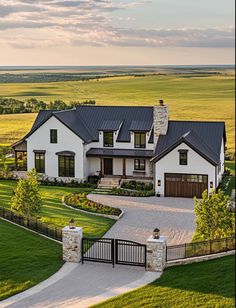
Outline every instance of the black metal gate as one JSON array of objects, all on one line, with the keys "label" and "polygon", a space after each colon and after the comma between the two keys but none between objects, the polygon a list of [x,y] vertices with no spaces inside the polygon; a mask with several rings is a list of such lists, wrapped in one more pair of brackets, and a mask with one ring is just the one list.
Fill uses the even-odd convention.
[{"label": "black metal gate", "polygon": [[89,261],[96,262],[109,263],[114,265],[114,239],[106,238],[98,238],[100,239],[94,238],[95,239],[89,238],[83,238],[82,241],[82,263],[84,263],[84,261]]},{"label": "black metal gate", "polygon": [[146,267],[146,245],[130,241],[117,239],[115,241],[115,252],[116,264],[130,265],[135,266],[142,266]]},{"label": "black metal gate", "polygon": [[134,266],[139,266],[146,267],[146,245],[130,241],[118,239],[104,238],[95,239],[89,238],[82,238],[82,264],[85,261],[100,262],[105,263],[109,263],[113,265],[118,264]]}]

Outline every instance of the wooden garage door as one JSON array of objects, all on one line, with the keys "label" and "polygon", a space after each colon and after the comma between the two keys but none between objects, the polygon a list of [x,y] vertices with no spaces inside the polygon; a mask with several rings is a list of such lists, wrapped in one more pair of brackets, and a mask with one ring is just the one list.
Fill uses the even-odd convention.
[{"label": "wooden garage door", "polygon": [[188,174],[165,174],[165,196],[174,197],[192,197],[196,196],[200,198],[203,191],[207,189],[208,189],[208,176],[206,175]]}]

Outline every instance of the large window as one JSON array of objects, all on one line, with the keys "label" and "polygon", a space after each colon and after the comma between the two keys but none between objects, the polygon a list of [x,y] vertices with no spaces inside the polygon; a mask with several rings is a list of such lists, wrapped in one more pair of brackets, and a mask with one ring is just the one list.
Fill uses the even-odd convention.
[{"label": "large window", "polygon": [[140,132],[142,133],[135,133],[134,136],[134,144],[135,148],[146,148],[146,133]]},{"label": "large window", "polygon": [[58,165],[59,169],[58,171],[59,177],[74,177],[75,175],[75,173],[74,168],[75,170],[74,161],[74,156],[67,156],[59,155],[58,158]]},{"label": "large window", "polygon": [[35,152],[35,168],[38,173],[45,173],[45,153]]},{"label": "large window", "polygon": [[141,159],[135,159],[134,162],[134,170],[139,171],[145,171],[145,160]]},{"label": "large window", "polygon": [[186,150],[179,150],[179,164],[182,165],[187,165],[188,163],[188,151]]},{"label": "large window", "polygon": [[113,147],[113,132],[105,132],[103,133],[104,143],[104,147]]},{"label": "large window", "polygon": [[56,144],[57,142],[57,129],[50,129],[50,143],[52,143]]}]

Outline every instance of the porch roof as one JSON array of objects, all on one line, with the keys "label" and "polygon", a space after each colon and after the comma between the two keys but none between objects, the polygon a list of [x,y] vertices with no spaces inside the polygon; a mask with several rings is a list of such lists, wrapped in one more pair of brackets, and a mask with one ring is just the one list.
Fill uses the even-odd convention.
[{"label": "porch roof", "polygon": [[115,157],[132,157],[147,158],[151,158],[154,156],[154,152],[151,150],[146,150],[126,149],[116,149],[98,148],[91,148],[91,149],[87,151],[86,156],[89,157],[97,157],[95,156],[102,157],[108,157],[106,156]]}]

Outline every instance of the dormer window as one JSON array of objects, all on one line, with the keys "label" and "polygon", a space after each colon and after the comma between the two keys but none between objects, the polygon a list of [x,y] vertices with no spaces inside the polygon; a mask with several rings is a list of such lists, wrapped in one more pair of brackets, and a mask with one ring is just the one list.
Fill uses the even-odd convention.
[{"label": "dormer window", "polygon": [[113,133],[112,131],[107,131],[109,132],[104,132],[103,135],[103,139],[104,147],[112,147],[114,146],[114,142]]},{"label": "dormer window", "polygon": [[187,165],[188,163],[188,150],[179,150],[179,165]]},{"label": "dormer window", "polygon": [[146,133],[144,132],[135,132],[134,135],[134,147],[137,148],[146,148]]}]

